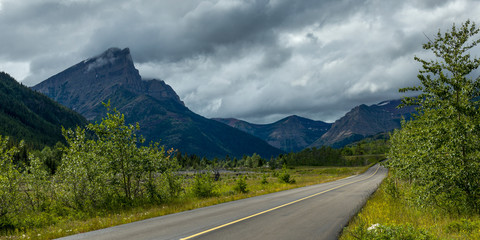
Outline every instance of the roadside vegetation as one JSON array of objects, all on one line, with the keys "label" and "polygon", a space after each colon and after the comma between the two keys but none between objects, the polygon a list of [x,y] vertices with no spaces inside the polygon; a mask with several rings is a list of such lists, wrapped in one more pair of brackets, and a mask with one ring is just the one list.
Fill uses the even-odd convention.
[{"label": "roadside vegetation", "polygon": [[0,239],[50,239],[168,214],[274,192],[335,180],[363,172],[378,159],[370,157],[366,158],[357,157],[350,159],[343,157],[341,150],[324,147],[317,149],[307,149],[301,152],[281,155],[267,160],[256,154],[238,159],[227,156],[223,159],[208,159],[164,149],[159,143],[145,143],[142,137],[136,135],[139,125],[125,125],[124,116],[107,104],[108,114],[100,123],[90,124],[85,128],[63,129],[65,144],[59,143],[53,147],[46,147],[41,151],[28,149],[23,142],[14,143],[7,137],[0,136]]},{"label": "roadside vegetation", "polygon": [[390,140],[390,149],[387,155],[389,159],[386,165],[390,170],[389,176],[363,209],[345,230],[341,239],[480,239],[480,110],[479,106],[480,88],[480,80],[478,76],[479,58],[471,58],[470,52],[480,41],[477,37],[480,30],[474,23],[467,21],[457,28],[454,24],[450,31],[442,34],[440,31],[434,39],[423,45],[424,49],[431,51],[436,60],[425,60],[415,57],[418,62],[422,63],[423,68],[418,75],[420,86],[403,89],[400,91],[422,91],[417,97],[404,98],[405,105],[417,105],[418,113],[412,121],[402,123],[402,129],[394,131]]}]

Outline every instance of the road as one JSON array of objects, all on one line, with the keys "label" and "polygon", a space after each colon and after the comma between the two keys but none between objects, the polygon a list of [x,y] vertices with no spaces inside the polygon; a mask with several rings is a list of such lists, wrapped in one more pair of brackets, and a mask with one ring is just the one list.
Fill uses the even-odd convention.
[{"label": "road", "polygon": [[212,206],[159,217],[62,238],[63,240],[84,239],[136,239],[140,240],[155,239],[257,239],[267,240],[272,239],[337,239],[338,235],[349,220],[364,204],[368,198],[376,189],[386,175],[388,171],[377,164],[362,174],[332,182],[284,191]]}]

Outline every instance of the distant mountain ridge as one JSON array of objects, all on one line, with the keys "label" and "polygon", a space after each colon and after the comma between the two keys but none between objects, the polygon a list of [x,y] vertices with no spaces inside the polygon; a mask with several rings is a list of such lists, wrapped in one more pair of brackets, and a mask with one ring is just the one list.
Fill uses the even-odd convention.
[{"label": "distant mountain ridge", "polygon": [[397,99],[382,102],[368,106],[364,104],[357,106],[347,113],[341,118],[333,123],[332,127],[320,138],[309,146],[310,147],[330,146],[339,148],[348,144],[379,133],[388,132],[401,127],[401,118],[409,119],[415,111],[415,106],[409,106],[402,108],[396,108],[401,104],[401,100]]},{"label": "distant mountain ridge", "polygon": [[27,144],[36,148],[41,148],[45,146],[52,146],[56,143],[64,140],[61,129],[62,125],[65,129],[87,125],[87,120],[77,113],[59,104],[42,94],[36,92],[20,84],[16,80],[6,73],[0,71],[0,135],[12,137],[15,141],[25,140]]},{"label": "distant mountain ridge", "polygon": [[339,148],[349,144],[380,133],[385,133],[401,127],[400,123],[402,118],[409,119],[415,111],[415,107],[409,106],[402,108],[397,108],[400,104],[402,100],[397,99],[382,102],[368,106],[364,104],[355,107],[344,115],[344,116],[333,123],[327,123],[320,121],[316,121],[294,115],[270,124],[253,124],[241,120],[230,118],[213,118],[216,120],[258,137],[270,144],[287,152],[297,152],[305,148],[328,146]]},{"label": "distant mountain ridge", "polygon": [[294,115],[293,115],[270,124],[253,124],[241,120],[230,118],[223,119],[221,118],[213,118],[215,120],[226,124],[258,137],[275,147],[281,149],[286,152],[297,152],[307,147],[319,138],[329,130],[332,124],[320,121],[316,121]]},{"label": "distant mountain ridge", "polygon": [[128,48],[122,49],[112,48],[99,55],[81,62],[59,73],[36,85],[31,89],[41,92],[62,104],[78,112],[91,121],[97,121],[106,115],[102,102],[111,101],[111,105],[124,114],[127,123],[139,122],[141,128],[139,133],[149,141],[160,141],[168,148],[178,149],[184,153],[195,154],[208,157],[223,157],[227,155],[238,157],[257,153],[264,157],[275,156],[283,152],[258,138],[213,120],[207,119],[189,110],[170,86],[160,80],[143,80],[134,65]]}]

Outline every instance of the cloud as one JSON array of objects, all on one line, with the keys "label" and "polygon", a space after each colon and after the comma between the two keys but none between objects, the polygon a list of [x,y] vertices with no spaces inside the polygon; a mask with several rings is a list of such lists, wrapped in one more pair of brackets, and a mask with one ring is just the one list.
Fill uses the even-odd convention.
[{"label": "cloud", "polygon": [[0,65],[26,84],[33,85],[83,60],[96,55],[111,47],[129,47],[136,65],[144,78],[160,78],[170,84],[189,108],[205,117],[235,117],[255,122],[270,122],[289,115],[295,114],[319,120],[333,121],[358,104],[372,104],[388,99],[401,97],[397,88],[415,85],[419,65],[413,59],[414,55],[429,57],[421,47],[427,36],[434,37],[439,29],[448,30],[453,22],[460,23],[469,18],[480,24],[478,0],[409,0],[405,1],[387,0],[303,0],[299,1],[277,0],[170,0],[158,1],[136,0],[107,0],[103,1],[81,0],[62,1],[56,0],[0,0],[0,31],[5,32],[0,47]]}]

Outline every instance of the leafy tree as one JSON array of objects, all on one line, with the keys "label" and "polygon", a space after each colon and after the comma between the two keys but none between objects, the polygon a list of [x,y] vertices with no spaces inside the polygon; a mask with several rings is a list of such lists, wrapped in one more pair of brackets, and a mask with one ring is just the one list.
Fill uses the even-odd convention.
[{"label": "leafy tree", "polygon": [[418,97],[406,97],[403,104],[418,105],[418,113],[413,121],[402,123],[402,129],[395,131],[391,139],[391,148],[389,154],[389,164],[394,170],[397,177],[408,179],[413,183],[420,203],[427,204],[435,204],[445,208],[467,211],[472,209],[480,213],[480,114],[479,110],[480,78],[472,78],[474,71],[480,64],[480,59],[471,57],[469,51],[479,43],[480,39],[473,39],[480,31],[473,22],[467,21],[459,28],[453,25],[451,31],[443,34],[439,31],[435,39],[423,45],[424,49],[432,51],[436,60],[425,60],[415,57],[423,66],[418,75],[421,85],[400,90],[401,92],[412,91],[422,91]]},{"label": "leafy tree", "polygon": [[49,171],[42,161],[42,160],[32,154],[29,157],[30,161],[30,165],[26,169],[24,173],[24,192],[27,199],[27,204],[30,205],[31,210],[38,212],[43,211],[48,208],[51,203],[53,199],[53,193],[52,189],[53,185],[50,179],[50,175]]},{"label": "leafy tree", "polygon": [[176,176],[170,172],[178,168],[175,158],[171,158],[173,151],[165,152],[164,148],[157,143],[153,143],[148,146],[140,146],[143,142],[143,138],[136,135],[135,132],[140,126],[125,125],[124,115],[115,110],[108,109],[110,104],[106,104],[108,110],[107,117],[103,119],[101,123],[89,124],[87,127],[94,139],[88,139],[85,129],[63,130],[68,146],[64,151],[61,165],[55,177],[59,184],[58,191],[65,205],[77,209],[97,209],[103,207],[116,207],[141,203],[145,201],[158,202],[177,195],[181,188]]},{"label": "leafy tree", "polygon": [[114,174],[110,171],[105,170],[109,168],[108,163],[102,153],[103,149],[93,140],[88,140],[85,131],[78,126],[75,131],[71,130],[64,130],[64,135],[68,146],[65,150],[62,158],[62,162],[55,176],[57,194],[64,205],[72,208],[85,210],[99,208],[106,205],[107,195],[113,195],[117,192],[111,187],[114,183]]},{"label": "leafy tree", "polygon": [[140,156],[140,152],[137,145],[143,143],[144,139],[137,137],[135,131],[139,130],[139,125],[125,125],[124,115],[120,113],[115,109],[111,110],[109,102],[105,105],[107,108],[107,117],[103,119],[101,123],[97,124],[88,124],[87,129],[94,132],[97,138],[97,144],[102,150],[102,154],[105,158],[113,176],[118,177],[114,182],[119,184],[126,200],[132,200],[139,190],[137,184],[140,180],[142,171],[142,164]]},{"label": "leafy tree", "polygon": [[40,158],[40,160],[47,168],[47,169],[51,175],[54,175],[57,169],[61,162],[61,160],[65,147],[61,142],[57,142],[57,144],[52,148],[48,146],[46,146],[41,150],[43,151],[34,151],[33,153],[36,157]]},{"label": "leafy tree", "polygon": [[[17,167],[13,162],[14,155],[18,152],[18,148],[14,147],[9,148],[8,145],[9,138],[0,136],[0,229],[7,228],[11,228],[13,224],[12,220],[15,216],[22,206],[20,199],[20,185],[22,180],[22,176]],[[23,145],[23,142],[20,144]]]},{"label": "leafy tree", "polygon": [[[140,155],[142,170],[138,179],[147,178],[141,182],[144,182],[149,199],[153,202],[160,202],[169,198],[176,197],[182,189],[179,179],[171,172],[178,169],[179,167],[175,158],[172,159],[166,156],[165,148],[157,143],[152,143],[147,147],[140,147]],[[173,148],[167,152],[168,156],[173,154]],[[162,177],[158,177],[161,173]]]}]

